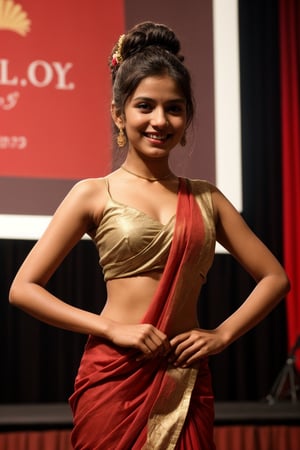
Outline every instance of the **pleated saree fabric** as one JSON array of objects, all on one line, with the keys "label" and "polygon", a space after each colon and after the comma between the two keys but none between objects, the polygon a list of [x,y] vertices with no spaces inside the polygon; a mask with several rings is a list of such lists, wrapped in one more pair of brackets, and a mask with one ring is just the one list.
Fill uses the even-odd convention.
[{"label": "pleated saree fabric", "polygon": [[[168,363],[167,358],[158,357],[152,360],[136,361],[136,350],[120,348],[105,339],[89,336],[76,379],[74,392],[70,399],[74,420],[72,439],[74,450],[147,450],[151,449],[164,450],[213,450],[213,422],[214,418],[213,397],[208,363],[205,358],[197,367],[187,368],[177,368]],[[151,323],[172,338],[174,325],[182,315],[184,303],[197,299],[202,284],[213,259],[215,240],[215,234],[209,184],[204,182],[180,179],[175,227],[168,260],[152,302],[142,321],[144,323]]]}]

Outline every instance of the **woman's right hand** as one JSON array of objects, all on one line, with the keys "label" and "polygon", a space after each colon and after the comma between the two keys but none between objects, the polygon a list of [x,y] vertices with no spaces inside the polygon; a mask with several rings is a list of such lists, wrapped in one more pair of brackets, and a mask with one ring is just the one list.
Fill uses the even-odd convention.
[{"label": "woman's right hand", "polygon": [[140,351],[141,355],[137,357],[137,360],[147,359],[151,359],[157,356],[163,356],[168,354],[170,350],[170,345],[168,337],[166,335],[151,324],[124,324],[113,322],[109,327],[108,338],[115,344],[122,347],[128,347],[136,349]]}]

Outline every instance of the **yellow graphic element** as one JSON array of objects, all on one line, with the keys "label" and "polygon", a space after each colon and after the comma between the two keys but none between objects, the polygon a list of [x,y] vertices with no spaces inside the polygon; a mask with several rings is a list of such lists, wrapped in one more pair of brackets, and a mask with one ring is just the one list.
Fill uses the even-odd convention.
[{"label": "yellow graphic element", "polygon": [[21,36],[25,36],[30,30],[31,20],[28,18],[28,14],[25,12],[20,4],[16,4],[13,0],[0,0],[0,29],[13,31],[21,35]]}]

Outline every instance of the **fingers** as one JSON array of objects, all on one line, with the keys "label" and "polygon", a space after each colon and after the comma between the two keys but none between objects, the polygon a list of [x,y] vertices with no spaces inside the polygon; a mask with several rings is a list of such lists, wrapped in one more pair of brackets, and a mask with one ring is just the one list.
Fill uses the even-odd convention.
[{"label": "fingers", "polygon": [[143,325],[143,328],[137,348],[143,353],[138,356],[137,360],[149,359],[159,356],[168,356],[168,361],[175,366],[186,368],[193,365],[200,361],[201,359],[210,355],[218,353],[224,349],[224,344],[221,338],[215,330],[193,329],[187,332],[181,333],[169,341],[166,335],[151,325]]},{"label": "fingers", "polygon": [[170,344],[166,335],[151,324],[121,324],[113,321],[109,330],[109,339],[115,344],[124,347],[134,348],[142,353],[146,357],[154,357],[160,354],[167,354],[170,350]]},{"label": "fingers", "polygon": [[169,358],[169,362],[176,366],[186,367],[194,361],[195,361],[198,355],[199,349],[199,344],[197,345],[188,338],[184,339],[182,338],[171,341],[172,352]]},{"label": "fingers", "polygon": [[209,332],[204,331],[197,329],[195,329],[188,332],[179,335],[172,339],[170,343],[172,350],[169,360],[174,366],[187,367],[192,365],[197,362],[204,357],[208,356],[209,354],[213,353],[212,349],[214,345],[214,336]]},{"label": "fingers", "polygon": [[195,345],[191,345],[186,348],[187,349],[177,348],[176,351],[169,358],[169,362],[173,364],[174,366],[185,367],[191,366],[205,356],[202,350],[198,348],[199,347]]},{"label": "fingers", "polygon": [[132,325],[116,324],[111,327],[111,339],[114,343],[123,347],[128,347],[135,348],[139,353],[136,358],[137,362],[146,359],[152,359],[156,357],[168,357],[168,361],[176,366],[187,367],[197,363],[200,359],[209,355],[217,353],[224,348],[224,344],[216,330],[193,329],[187,332],[181,333],[169,341],[168,337],[154,326],[150,324],[136,324]]},{"label": "fingers", "polygon": [[159,330],[152,326],[153,325],[144,325],[137,347],[140,349],[143,354],[136,359],[138,360],[147,359],[165,355],[170,351],[170,344],[168,339],[166,335]]}]

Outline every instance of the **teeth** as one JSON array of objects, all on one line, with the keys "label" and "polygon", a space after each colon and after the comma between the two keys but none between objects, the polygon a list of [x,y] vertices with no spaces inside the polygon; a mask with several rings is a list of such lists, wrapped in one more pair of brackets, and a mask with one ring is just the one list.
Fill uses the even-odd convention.
[{"label": "teeth", "polygon": [[165,139],[165,136],[161,135],[148,134],[148,137],[152,139],[162,140]]}]

